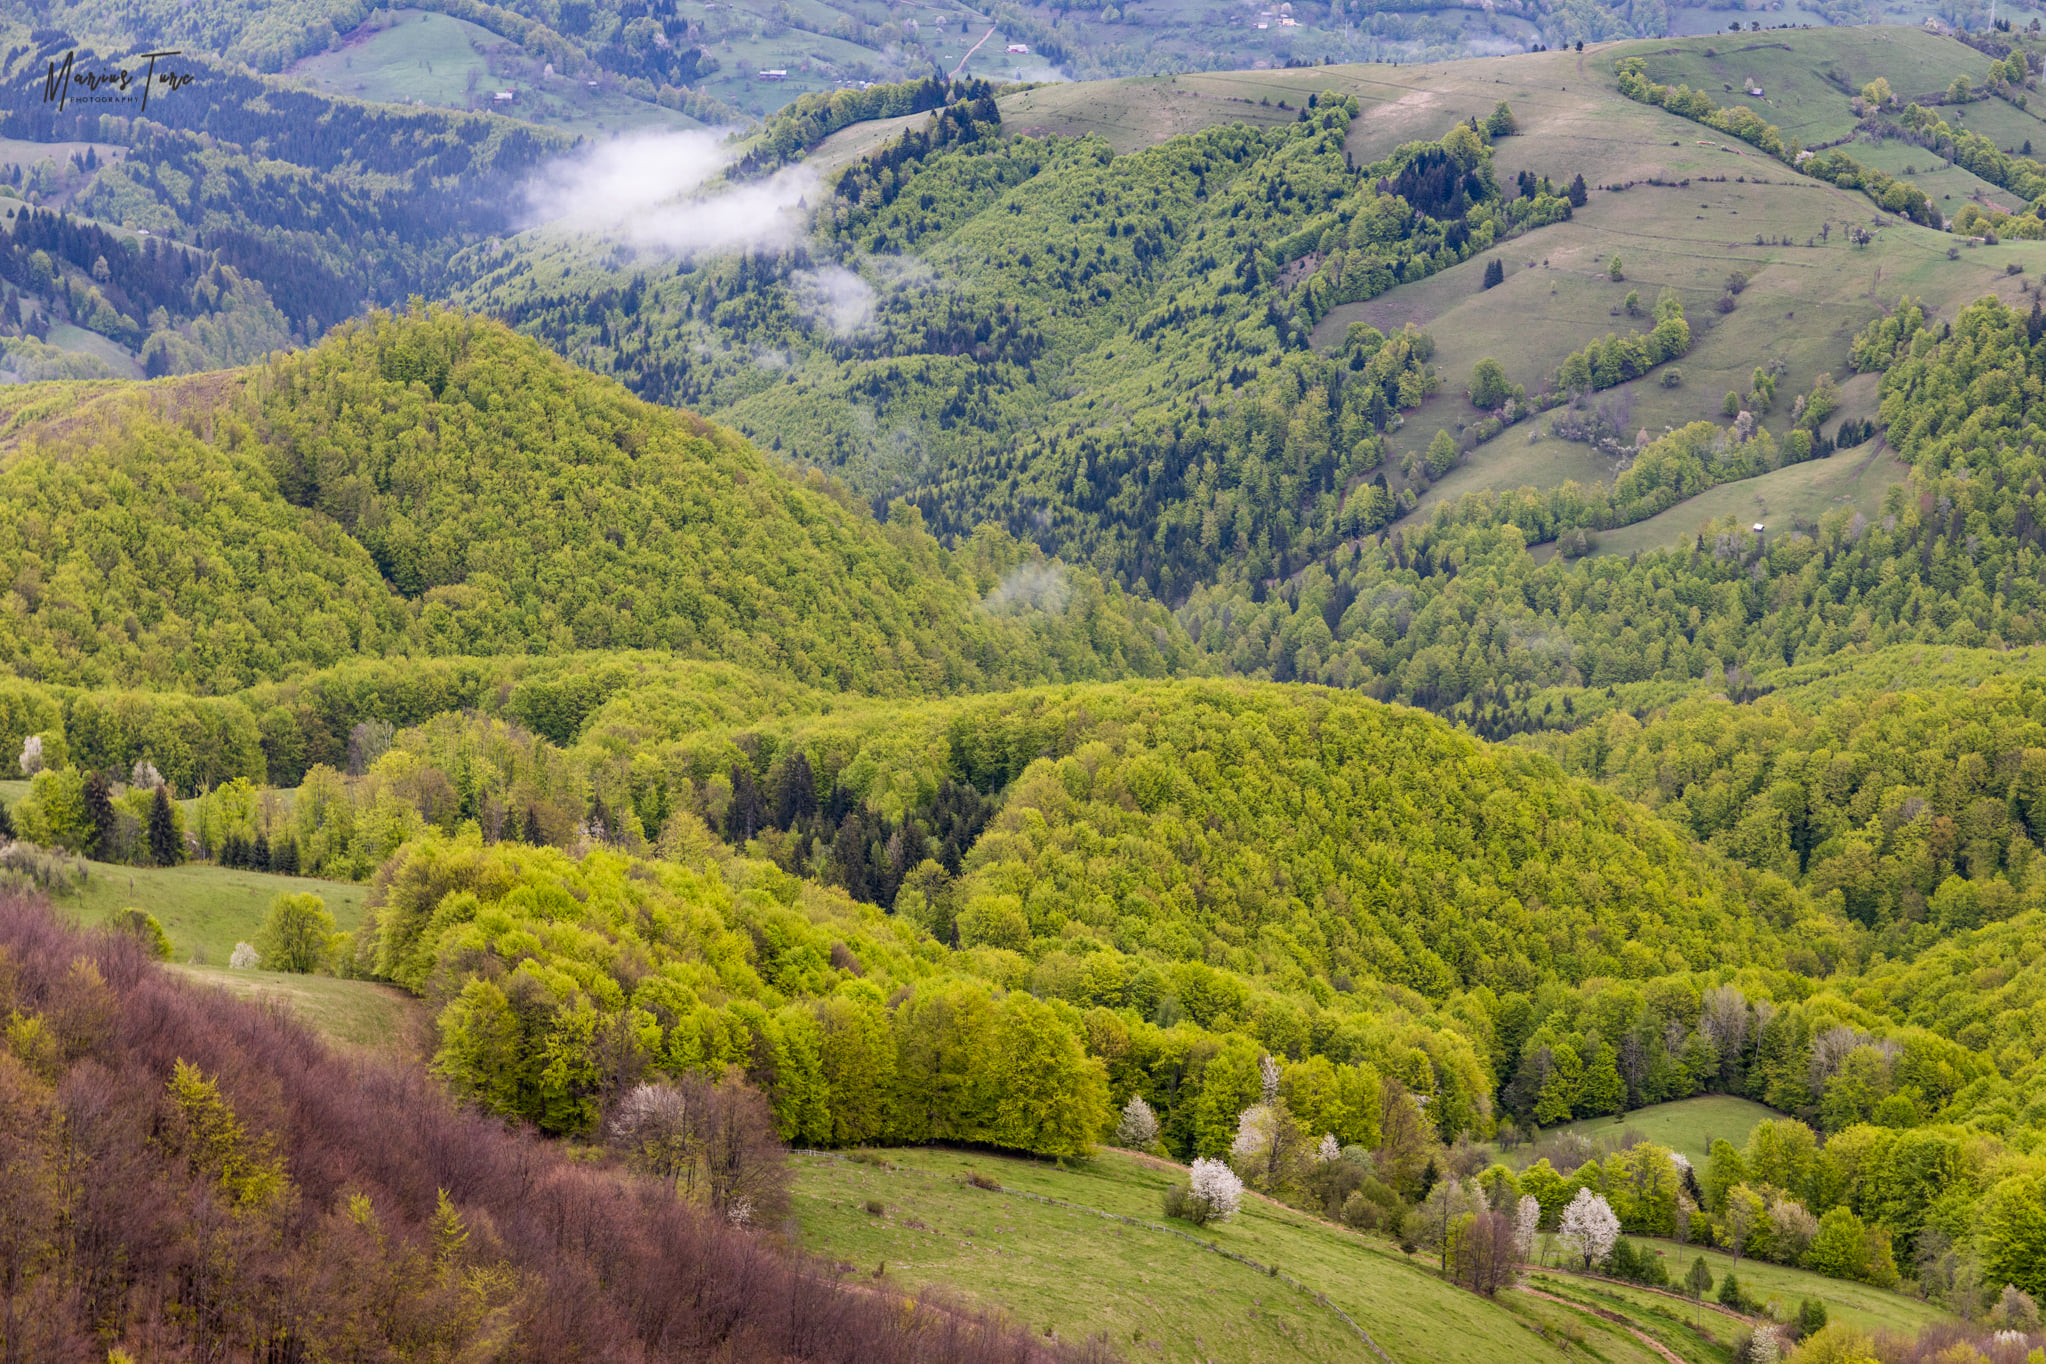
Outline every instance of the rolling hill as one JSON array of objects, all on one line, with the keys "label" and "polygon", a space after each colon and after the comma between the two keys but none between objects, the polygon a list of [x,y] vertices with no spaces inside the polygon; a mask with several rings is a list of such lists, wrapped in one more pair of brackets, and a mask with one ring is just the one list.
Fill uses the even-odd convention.
[{"label": "rolling hill", "polygon": [[[513,652],[649,645],[771,669],[828,688],[942,691],[998,679],[1166,669],[1185,656],[1160,613],[988,538],[963,555],[942,550],[905,511],[885,527],[823,482],[791,478],[741,441],[703,422],[649,406],[481,320],[427,312],[349,326],[320,347],[248,372],[113,392],[12,430],[0,474],[11,534],[4,564],[18,603],[6,663],[46,683],[164,684],[221,692],[355,656]],[[1047,584],[1009,608],[981,601],[1017,571]]]},{"label": "rolling hill", "polygon": [[[260,21],[200,4],[163,17],[330,84],[325,95],[222,66],[205,98],[149,127],[16,110],[3,130],[66,155],[26,165],[0,254],[10,365],[88,333],[155,378],[0,389],[0,752],[27,780],[5,785],[0,990],[17,1008],[0,1061],[19,1118],[0,1150],[35,1198],[57,1131],[113,1131],[167,1228],[259,1226],[289,1265],[410,1263],[405,1312],[441,1310],[478,1357],[564,1358],[586,1334],[659,1334],[660,1264],[771,1266],[796,1358],[899,1329],[932,1356],[1078,1357],[1750,1360],[1829,1308],[1835,1359],[1971,1358],[2043,1293],[2039,991],[2046,574],[2045,166],[2032,158],[2038,34],[1781,27],[1441,62],[1160,73],[1022,88],[933,79],[805,101],[759,128],[684,214],[714,217],[775,184],[809,216],[744,250],[679,252],[519,218],[516,186],[571,142],[511,117],[351,101],[430,63],[434,100],[547,63],[565,88],[528,102],[556,126],[702,120],[713,49],[751,65],[847,21],[793,85],[824,85],[892,23],[891,62],[964,48],[948,16],[466,5],[364,16],[308,0]],[[1302,13],[1348,52],[1471,51],[1699,22],[1580,6],[1461,19]],[[117,931],[77,940],[13,900],[46,892],[94,924],[157,910],[186,980],[158,974]],[[1079,64],[1186,16],[1012,12],[986,25],[1087,33]],[[341,1064],[197,982],[269,999],[387,1052]],[[318,978],[219,967],[222,947],[293,927]],[[568,1211],[618,1207],[582,1317]],[[164,1277],[191,1342],[249,1335]],[[742,1312],[713,1344],[647,1348],[751,1356],[773,1328]],[[40,1258],[41,1302],[74,1302],[76,1260]],[[38,29],[3,64],[17,86],[65,35]],[[124,1075],[120,1121],[95,1128],[100,1066]],[[1672,1285],[1694,1267],[1723,1286],[1716,1306]],[[1501,1292],[1501,1259],[1550,1261]],[[794,1221],[774,1169],[796,1147]],[[336,921],[281,895],[326,889]]]}]

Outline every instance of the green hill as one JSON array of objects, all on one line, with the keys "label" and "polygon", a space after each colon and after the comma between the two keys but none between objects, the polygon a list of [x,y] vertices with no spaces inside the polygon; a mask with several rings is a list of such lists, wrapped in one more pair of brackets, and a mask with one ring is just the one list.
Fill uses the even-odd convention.
[{"label": "green hill", "polygon": [[[14,428],[0,464],[0,498],[13,529],[0,561],[22,607],[0,663],[45,683],[172,685],[218,693],[355,656],[551,651],[649,646],[776,671],[830,689],[930,692],[1052,677],[1165,671],[1187,659],[1162,613],[1025,554],[996,534],[948,554],[903,510],[886,527],[820,479],[799,482],[726,431],[640,402],[489,323],[438,311],[377,317],[251,372],[104,393],[82,407]],[[996,593],[1017,572],[1038,590]]]}]

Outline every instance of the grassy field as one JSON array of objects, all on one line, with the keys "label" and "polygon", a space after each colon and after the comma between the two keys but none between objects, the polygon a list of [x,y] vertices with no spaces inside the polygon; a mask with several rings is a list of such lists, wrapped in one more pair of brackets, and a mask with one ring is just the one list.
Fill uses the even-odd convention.
[{"label": "grassy field", "polygon": [[1527,1288],[1566,1299],[1583,1310],[1617,1312],[1628,1318],[1633,1329],[1646,1334],[1690,1364],[1731,1364],[1734,1344],[1747,1325],[1740,1317],[1714,1309],[1709,1303],[1690,1303],[1644,1289],[1635,1289],[1569,1274],[1536,1271],[1526,1277]]},{"label": "grassy field", "polygon": [[[1374,1358],[1360,1340],[1314,1296],[1177,1236],[1104,1218],[1107,1212],[1161,1224],[1157,1201],[1173,1173],[1134,1157],[1107,1151],[1078,1169],[948,1150],[910,1149],[885,1152],[886,1168],[828,1156],[797,1157],[796,1212],[808,1247],[844,1260],[860,1273],[903,1288],[945,1284],[982,1306],[1000,1307],[1033,1328],[1072,1341],[1100,1331],[1128,1359],[1246,1361]],[[1444,1285],[1418,1262],[1386,1246],[1274,1205],[1254,1201],[1239,1218],[1199,1231],[1199,1239],[1285,1272],[1351,1315],[1394,1360],[1470,1364],[1486,1360],[1550,1361],[1578,1357],[1506,1307]],[[970,1187],[963,1180],[970,1169],[995,1177],[1003,1193]],[[1086,1211],[1033,1201],[1019,1192],[1060,1199]]]},{"label": "grassy field", "polygon": [[[1717,1285],[1729,1270],[1735,1273],[1746,1295],[1762,1303],[1777,1320],[1793,1319],[1800,1302],[1809,1297],[1824,1302],[1830,1318],[1869,1331],[1887,1331],[1911,1336],[1932,1323],[1953,1320],[1945,1311],[1918,1299],[1855,1282],[1825,1277],[1808,1271],[1746,1259],[1737,1261],[1724,1253],[1669,1241],[1641,1238],[1639,1243],[1660,1255],[1673,1280],[1681,1279],[1695,1259],[1703,1255]],[[1661,1296],[1644,1290],[1610,1289],[1615,1295],[1653,1301]],[[1695,1319],[1714,1331],[1718,1326],[1701,1311]],[[1682,1305],[1664,1297],[1671,1307],[1683,1312]],[[1563,1252],[1552,1247],[1550,1252],[1560,1262]],[[1730,1327],[1736,1326],[1730,1318],[1720,1317]]]},{"label": "grassy field", "polygon": [[543,78],[536,63],[524,57],[517,45],[480,26],[436,12],[400,8],[384,11],[349,33],[337,48],[295,62],[285,74],[324,92],[373,101],[467,109],[493,109],[495,92],[509,88],[518,96],[505,112],[522,120],[564,127],[579,133],[653,131],[703,126],[684,115],[603,87],[592,90],[579,80]]},{"label": "grassy field", "polygon": [[[1200,1361],[1375,1358],[1328,1305],[1344,1310],[1393,1360],[1442,1362],[1594,1358],[1612,1364],[1668,1364],[1647,1337],[1691,1364],[1724,1364],[1745,1322],[1710,1305],[1563,1272],[1561,1253],[1551,1242],[1542,1253],[1552,1266],[1531,1272],[1528,1288],[1490,1301],[1442,1283],[1423,1256],[1407,1257],[1381,1242],[1256,1199],[1233,1221],[1198,1231],[1161,1219],[1157,1198],[1177,1170],[1115,1151],[1070,1168],[967,1151],[913,1148],[840,1156],[804,1153],[796,1156],[796,1213],[804,1243],[870,1283],[906,1291],[941,1285],[976,1306],[1000,1309],[1031,1329],[1071,1341],[1098,1333],[1125,1358]],[[1787,1318],[1807,1296],[1825,1302],[1831,1317],[1868,1329],[1913,1332],[1945,1315],[1912,1298],[1801,1271],[1704,1252],[1716,1282],[1731,1267],[1751,1294]],[[1738,1101],[1693,1101],[1682,1121],[1646,1110],[1640,1127],[1661,1126],[1683,1140],[1722,1120],[1744,1135]],[[1645,1241],[1679,1278],[1699,1252],[1676,1242]],[[968,1185],[972,1172],[995,1179],[999,1191]],[[1215,1254],[1206,1243],[1256,1262],[1250,1266]],[[1621,1313],[1625,1325],[1599,1318],[1589,1308]],[[1302,1289],[1260,1271],[1277,1267]]]},{"label": "grassy field", "polygon": [[1546,1136],[1573,1132],[1595,1140],[1617,1139],[1624,1133],[1631,1133],[1685,1155],[1700,1167],[1705,1163],[1712,1141],[1723,1138],[1741,1147],[1757,1123],[1781,1115],[1760,1104],[1732,1096],[1710,1095],[1639,1109],[1617,1118],[1590,1119],[1547,1129]]},{"label": "grassy field", "polygon": [[182,978],[202,986],[224,990],[239,997],[278,1004],[327,1037],[340,1042],[376,1048],[421,1049],[428,1022],[423,1003],[397,987],[376,982],[213,967],[174,964],[167,968]]},{"label": "grassy field", "polygon": [[103,922],[124,908],[137,907],[154,914],[170,936],[176,961],[203,966],[224,966],[238,941],[253,939],[272,901],[280,894],[309,891],[321,896],[341,931],[352,931],[360,925],[368,886],[282,876],[196,864],[165,868],[142,868],[90,862],[86,887],[58,903],[88,925]]},{"label": "grassy field", "polygon": [[[1806,142],[1848,135],[1855,126],[1847,89],[1884,75],[1899,92],[1942,92],[1957,74],[1979,83],[1989,59],[1951,38],[1895,26],[1611,43],[1587,49],[1412,66],[1367,65],[1207,73],[1042,87],[1002,99],[1010,134],[1099,134],[1121,152],[1222,122],[1264,125],[1292,117],[1308,95],[1332,88],[1360,101],[1348,148],[1363,162],[1509,101],[1521,132],[1498,143],[1494,157],[1502,181],[1526,169],[1560,184],[1582,171],[1593,192],[1572,220],[1518,238],[1490,254],[1508,268],[1503,286],[1482,290],[1483,256],[1370,301],[1336,307],[1316,328],[1315,343],[1333,346],[1355,320],[1390,330],[1411,322],[1431,332],[1443,385],[1390,439],[1390,466],[1446,428],[1458,433],[1480,418],[1463,396],[1473,365],[1490,356],[1533,393],[1547,386],[1565,355],[1608,333],[1647,326],[1624,311],[1625,295],[1638,291],[1644,313],[1666,287],[1683,301],[1695,341],[1667,388],[1660,370],[1598,395],[1629,436],[1720,416],[1727,391],[1746,392],[1757,366],[1777,368],[1777,401],[1762,422],[1781,440],[1795,399],[1821,375],[1873,389],[1847,366],[1852,337],[1908,294],[1945,316],[1987,293],[2028,308],[2023,287],[2046,271],[2046,242],[1977,247],[1878,212],[1865,196],[1810,179],[1713,130],[1619,96],[1612,68],[1620,56],[1643,55],[1658,80],[1687,82],[1728,102],[1752,80],[1765,96],[1739,98]],[[1765,506],[1777,518],[1879,499],[1898,466],[1883,460],[1781,473],[1765,486],[1726,490],[1607,540],[1620,550],[1673,542],[1708,517]],[[1613,461],[1549,435],[1548,417],[1505,430],[1423,494],[1417,515],[1469,491],[1611,480]],[[1951,214],[1971,197],[2010,198],[1917,147],[1857,142],[1851,152],[1916,180]],[[2013,146],[2032,136],[2037,118],[1998,99],[1947,109],[1951,116]],[[1716,307],[1736,269],[1749,279],[1729,314]],[[1878,228],[1871,246],[1849,246],[1844,228],[1857,223]],[[1843,417],[1872,409],[1872,391],[1843,406]],[[1606,277],[1613,256],[1622,258],[1624,282]]]},{"label": "grassy field", "polygon": [[1722,485],[1646,520],[1598,535],[1598,553],[1622,555],[1662,548],[1680,548],[1690,543],[1701,524],[1731,515],[1745,522],[1764,522],[1775,532],[1789,532],[1794,521],[1812,521],[1841,506],[1850,506],[1873,521],[1880,511],[1884,489],[1904,479],[1908,468],[1874,443],[1860,449],[1789,467],[1748,480]]}]

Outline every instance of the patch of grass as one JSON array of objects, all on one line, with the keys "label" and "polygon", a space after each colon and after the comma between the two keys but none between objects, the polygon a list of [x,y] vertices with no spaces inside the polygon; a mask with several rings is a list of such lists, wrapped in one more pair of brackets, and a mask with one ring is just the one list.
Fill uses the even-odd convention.
[{"label": "patch of grass", "polygon": [[1499,1301],[1528,1322],[1544,1337],[1569,1342],[1572,1355],[1580,1352],[1610,1364],[1667,1364],[1663,1357],[1622,1325],[1605,1319],[1581,1307],[1549,1301],[1530,1292],[1504,1292]]},{"label": "patch of grass", "polygon": [[352,931],[360,925],[369,887],[362,885],[283,876],[197,864],[166,868],[139,868],[93,862],[84,889],[58,902],[86,925],[101,923],[126,907],[141,908],[155,915],[171,939],[176,961],[199,965],[224,966],[238,941],[253,940],[272,901],[280,894],[310,892],[321,896],[341,931]]},{"label": "patch of grass", "polygon": [[98,358],[109,366],[118,378],[141,379],[144,372],[131,353],[111,339],[68,323],[57,323],[49,329],[48,344],[59,349]]},{"label": "patch of grass", "polygon": [[1714,1311],[1711,1306],[1675,1299],[1661,1294],[1563,1274],[1540,1272],[1528,1276],[1527,1286],[1593,1308],[1619,1312],[1634,1326],[1693,1364],[1732,1364],[1732,1345],[1744,1327],[1736,1318]]},{"label": "patch of grass", "polygon": [[[1954,1320],[1947,1312],[1922,1300],[1851,1281],[1831,1278],[1800,1269],[1746,1259],[1736,1261],[1725,1253],[1667,1240],[1640,1238],[1637,1243],[1660,1255],[1673,1280],[1679,1279],[1702,1253],[1717,1285],[1729,1270],[1735,1273],[1746,1295],[1762,1304],[1777,1321],[1792,1320],[1801,1301],[1813,1297],[1826,1305],[1830,1320],[1842,1321],[1862,1330],[1914,1335],[1929,1324]],[[1642,1290],[1619,1290],[1650,1298],[1657,1296]],[[1665,1297],[1672,1308],[1682,1306]],[[1560,1259],[1560,1250],[1548,1252]],[[1544,1238],[1552,1247],[1554,1238]]]},{"label": "patch of grass", "polygon": [[420,1044],[426,1023],[424,1003],[395,986],[376,982],[260,971],[238,971],[223,967],[172,965],[166,969],[197,984],[226,991],[241,997],[280,1004],[322,1035],[339,1042],[375,1048],[415,1049]]},{"label": "patch of grass", "polygon": [[[514,118],[584,133],[697,128],[703,125],[678,112],[624,95],[604,85],[592,91],[581,79],[543,77],[540,60],[522,54],[518,45],[481,26],[437,12],[400,8],[378,12],[377,17],[351,31],[335,49],[296,61],[286,74],[324,92],[375,101],[477,110],[498,110]],[[517,96],[509,106],[497,106],[493,94],[508,88]]]},{"label": "patch of grass", "polygon": [[1706,522],[1732,515],[1746,522],[1765,522],[1771,535],[1791,532],[1795,520],[1813,521],[1840,506],[1850,506],[1873,521],[1879,515],[1884,489],[1905,479],[1908,468],[1887,452],[1871,446],[1795,465],[1748,480],[1721,485],[1645,521],[1598,534],[1598,553],[1622,555],[1661,548],[1681,548],[1693,542],[1696,530]]},{"label": "patch of grass", "polygon": [[1741,1148],[1759,1122],[1782,1115],[1758,1103],[1728,1095],[1709,1095],[1642,1108],[1616,1118],[1589,1119],[1548,1129],[1549,1136],[1573,1132],[1595,1140],[1616,1139],[1629,1132],[1683,1154],[1702,1168],[1713,1140],[1722,1138]]},{"label": "patch of grass", "polygon": [[[885,1264],[884,1280],[909,1288],[940,1284],[1071,1341],[1102,1330],[1115,1350],[1132,1360],[1372,1359],[1372,1355],[1314,1293],[1351,1315],[1394,1359],[1476,1364],[1480,1361],[1553,1361],[1575,1356],[1536,1334],[1505,1306],[1443,1284],[1419,1258],[1279,1206],[1252,1199],[1237,1219],[1185,1233],[1283,1271],[1312,1290],[1307,1293],[1178,1236],[1101,1217],[1105,1211],[1160,1224],[1159,1196],[1182,1172],[1111,1151],[1074,1168],[935,1148],[889,1151],[892,1169],[823,1156],[797,1157],[796,1210],[806,1244],[867,1274]],[[967,1185],[970,1171],[992,1177],[1001,1193]],[[1040,1203],[1018,1193],[1061,1199],[1089,1211]],[[869,1199],[885,1204],[882,1218],[864,1211]]]}]

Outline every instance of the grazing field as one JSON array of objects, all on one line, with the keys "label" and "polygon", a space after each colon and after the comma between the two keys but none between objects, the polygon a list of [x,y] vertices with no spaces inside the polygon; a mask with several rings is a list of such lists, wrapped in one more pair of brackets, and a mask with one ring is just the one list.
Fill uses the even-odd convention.
[{"label": "grazing field", "polygon": [[83,889],[58,901],[86,925],[103,922],[124,908],[136,907],[155,915],[172,941],[174,960],[188,964],[225,966],[237,942],[254,938],[272,901],[280,894],[310,892],[321,896],[342,932],[359,927],[369,886],[291,877],[196,863],[160,869],[94,863]]},{"label": "grazing field", "polygon": [[1734,1343],[1748,1327],[1743,1318],[1705,1302],[1683,1301],[1661,1293],[1575,1275],[1543,1271],[1529,1274],[1525,1282],[1528,1289],[1559,1297],[1590,1311],[1616,1312],[1627,1317],[1634,1331],[1642,1332],[1690,1364],[1732,1364]]},{"label": "grazing field", "polygon": [[1752,1101],[1724,1095],[1711,1095],[1641,1108],[1616,1118],[1589,1119],[1548,1129],[1547,1136],[1572,1133],[1594,1139],[1618,1141],[1622,1134],[1633,1134],[1684,1155],[1702,1167],[1714,1140],[1724,1139],[1741,1148],[1752,1130],[1764,1120],[1784,1115]]},{"label": "grazing field", "polygon": [[295,62],[285,73],[325,93],[373,101],[485,110],[497,108],[492,96],[507,88],[517,96],[502,112],[521,120],[566,127],[581,132],[685,129],[703,126],[684,114],[604,88],[590,89],[580,80],[542,78],[514,43],[481,26],[437,12],[400,8],[378,11],[375,18],[351,31],[337,48]]},{"label": "grazing field", "polygon": [[[1845,390],[1859,382],[1847,362],[1853,336],[1908,295],[1946,316],[1987,293],[2029,307],[2025,289],[2046,270],[2046,242],[1978,246],[1882,213],[1863,195],[1808,178],[1711,128],[1620,97],[1611,68],[1621,56],[1644,56],[1656,80],[1690,83],[1726,103],[1743,102],[1808,143],[1852,134],[1851,92],[1881,75],[1901,94],[1941,93],[1961,74],[1980,86],[1989,58],[1949,38],[1905,27],[1730,34],[1594,45],[1585,51],[1468,59],[1419,67],[1369,65],[1189,74],[1038,88],[1002,98],[1009,134],[1099,134],[1120,152],[1221,123],[1267,124],[1294,117],[1309,95],[1332,89],[1361,103],[1347,145],[1360,162],[1510,103],[1521,131],[1498,142],[1494,158],[1502,182],[1525,170],[1560,184],[1583,172],[1591,195],[1571,221],[1532,232],[1437,275],[1331,311],[1313,332],[1316,345],[1335,346],[1353,321],[1391,330],[1412,322],[1434,336],[1441,387],[1389,438],[1388,478],[1399,486],[1398,463],[1445,428],[1457,435],[1481,418],[1464,396],[1473,365],[1489,356],[1532,393],[1547,388],[1564,356],[1613,331],[1644,329],[1657,294],[1668,288],[1683,302],[1694,340],[1687,357],[1595,396],[1626,438],[1700,420],[1720,421],[1727,392],[1747,393],[1757,366],[1776,371],[1777,400],[1758,417],[1779,441],[1791,427],[1794,400],[1825,373]],[[1865,510],[1900,473],[1888,458],[1814,471],[1783,470],[1768,487],[1718,490],[1647,525],[1601,537],[1618,552],[1675,542],[1708,517],[1766,506],[1771,517],[1808,516],[1845,501]],[[1502,431],[1423,493],[1414,516],[1468,492],[1612,480],[1614,460],[1552,436],[1548,414]],[[1950,213],[1974,198],[2010,205],[2012,197],[1917,146],[1856,141],[1850,154],[1918,183]],[[2046,135],[2046,123],[1998,98],[1942,110],[2008,146]],[[1873,393],[1844,395],[1840,416],[1871,416]],[[857,129],[847,129],[832,157],[871,145]],[[1481,288],[1488,259],[1507,267],[1503,286]],[[1869,246],[1848,243],[1850,224],[1875,229]],[[1640,315],[1627,314],[1628,293],[1638,294]],[[1617,255],[1624,280],[1608,277]]]},{"label": "grazing field", "polygon": [[1721,485],[1649,519],[1598,535],[1597,553],[1620,555],[1690,545],[1699,527],[1707,521],[1732,516],[1746,522],[1764,522],[1775,532],[1789,532],[1797,522],[1812,522],[1838,507],[1849,506],[1873,521],[1880,512],[1884,490],[1904,479],[1908,468],[1873,441],[1868,446],[1777,470],[1753,479]]},{"label": "grazing field", "polygon": [[[1074,1341],[1100,1331],[1124,1358],[1190,1361],[1373,1359],[1363,1342],[1314,1293],[1346,1312],[1395,1360],[1455,1364],[1510,1357],[1533,1363],[1577,1356],[1541,1334],[1515,1310],[1441,1283],[1418,1257],[1254,1198],[1236,1220],[1200,1229],[1170,1223],[1202,1241],[1280,1270],[1312,1290],[1304,1292],[1179,1236],[1102,1217],[1111,1212],[1163,1227],[1158,1197],[1179,1171],[1119,1152],[1104,1152],[1078,1169],[954,1150],[908,1149],[877,1153],[872,1164],[822,1154],[797,1156],[796,1213],[809,1249],[845,1260],[856,1273],[905,1289],[944,1284],[980,1305],[999,1306],[1032,1328]],[[964,1183],[971,1170],[1003,1185],[998,1193]],[[1080,1208],[1049,1205],[1021,1195],[1055,1198]]]},{"label": "grazing field", "polygon": [[[1725,1253],[1671,1241],[1642,1238],[1637,1243],[1659,1254],[1673,1281],[1681,1278],[1702,1254],[1717,1286],[1729,1270],[1735,1273],[1745,1294],[1763,1305],[1776,1320],[1793,1319],[1800,1302],[1809,1297],[1824,1302],[1830,1320],[1842,1321],[1861,1329],[1911,1335],[1932,1324],[1954,1320],[1947,1312],[1919,1299],[1848,1280],[1830,1278],[1809,1271],[1747,1259],[1736,1260]],[[1546,1259],[1560,1265],[1568,1252],[1547,1237]],[[1661,1297],[1647,1290],[1621,1289],[1600,1282],[1599,1288],[1645,1299]],[[1711,1318],[1700,1314],[1696,1320],[1716,1330]],[[1682,1308],[1674,1300],[1663,1298],[1671,1307]]]},{"label": "grazing field", "polygon": [[428,1023],[425,1005],[397,987],[377,982],[214,967],[173,964],[167,968],[184,979],[242,997],[279,1004],[322,1035],[339,1042],[375,1048],[419,1049]]}]

